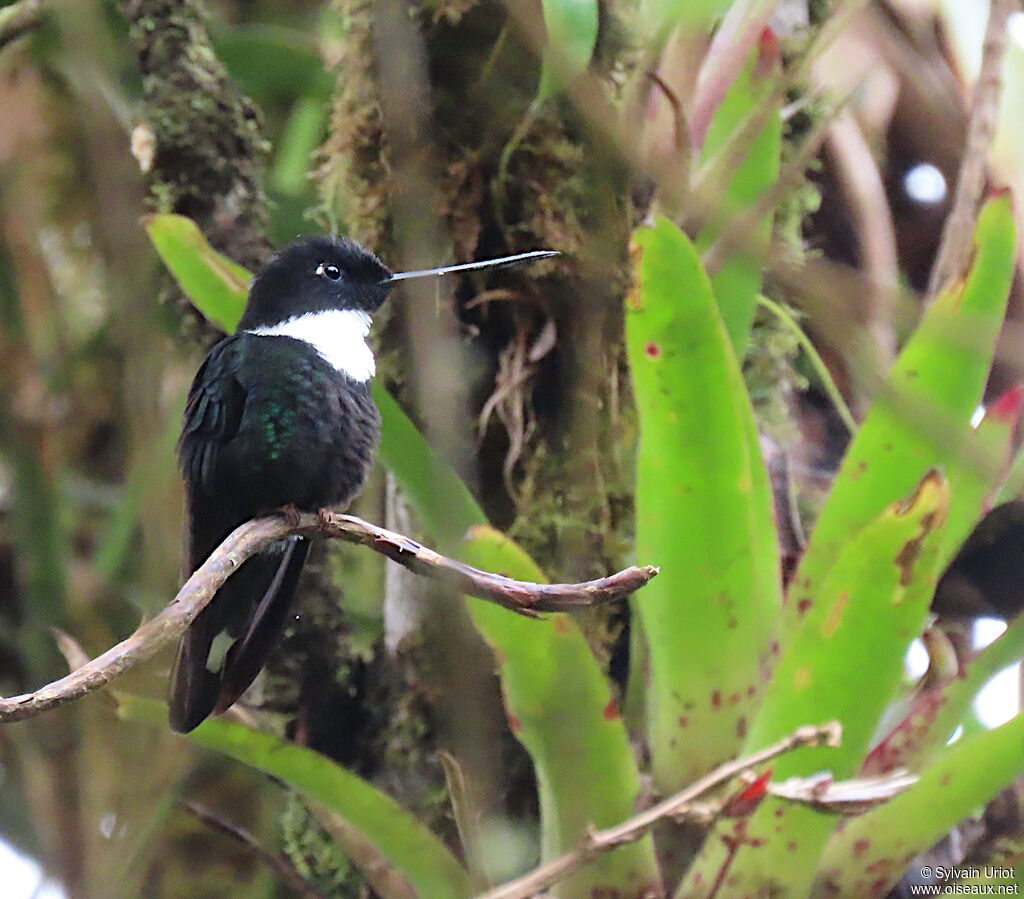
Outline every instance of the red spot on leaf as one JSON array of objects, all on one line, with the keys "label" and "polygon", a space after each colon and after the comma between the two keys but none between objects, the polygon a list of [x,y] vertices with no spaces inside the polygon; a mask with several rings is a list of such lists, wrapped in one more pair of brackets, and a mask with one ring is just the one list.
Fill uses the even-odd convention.
[{"label": "red spot on leaf", "polygon": [[810,609],[813,604],[809,598],[803,598],[798,601],[797,608],[800,615],[804,615]]},{"label": "red spot on leaf", "polygon": [[745,716],[740,716],[737,721],[736,732],[738,738],[741,739],[745,738],[747,733],[747,722]]},{"label": "red spot on leaf", "polygon": [[711,706],[716,709],[721,708],[722,701],[721,692],[718,690],[714,690],[711,695]]},{"label": "red spot on leaf", "polygon": [[780,63],[781,57],[779,42],[774,32],[769,26],[762,30],[758,43],[758,59],[754,76],[758,78],[764,78],[771,74],[772,70]]},{"label": "red spot on leaf", "polygon": [[859,839],[855,841],[852,851],[853,857],[859,857],[867,852],[871,844],[869,839]]},{"label": "red spot on leaf", "polygon": [[678,720],[678,724],[680,728],[684,728],[688,726],[688,716],[679,716]]},{"label": "red spot on leaf", "polygon": [[658,359],[662,352],[660,345],[653,341],[649,341],[644,348],[644,353],[651,359]]},{"label": "red spot on leaf", "polygon": [[610,699],[603,711],[603,716],[604,720],[609,721],[615,720],[620,716],[614,699]]},{"label": "red spot on leaf", "polygon": [[508,712],[507,718],[510,728],[513,734],[518,734],[521,730],[521,720],[516,716]]}]

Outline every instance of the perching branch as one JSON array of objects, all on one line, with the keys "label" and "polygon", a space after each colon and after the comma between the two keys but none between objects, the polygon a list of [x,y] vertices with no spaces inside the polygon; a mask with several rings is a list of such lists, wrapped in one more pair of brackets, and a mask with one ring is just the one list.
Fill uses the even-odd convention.
[{"label": "perching branch", "polygon": [[322,511],[317,514],[302,514],[291,523],[280,516],[254,520],[237,527],[186,582],[172,602],[151,620],[143,623],[130,637],[60,679],[31,693],[0,699],[0,723],[25,719],[102,689],[112,680],[178,639],[231,575],[248,558],[274,542],[293,535],[331,537],[367,546],[422,576],[434,578],[465,594],[493,602],[533,618],[540,612],[553,612],[595,605],[621,599],[643,586],[659,572],[654,566],[631,567],[607,577],[579,584],[533,584],[482,571],[441,555],[403,535],[384,529],[353,516]]},{"label": "perching branch", "polygon": [[804,726],[774,744],[747,757],[724,763],[685,789],[622,823],[604,830],[593,830],[587,833],[577,848],[563,856],[539,867],[522,877],[483,893],[478,899],[526,899],[552,886],[575,870],[603,853],[639,839],[661,821],[705,816],[710,811],[712,815],[721,811],[725,801],[710,806],[698,800],[738,776],[780,755],[805,746],[838,746],[841,736],[841,726],[837,721],[820,726]]}]

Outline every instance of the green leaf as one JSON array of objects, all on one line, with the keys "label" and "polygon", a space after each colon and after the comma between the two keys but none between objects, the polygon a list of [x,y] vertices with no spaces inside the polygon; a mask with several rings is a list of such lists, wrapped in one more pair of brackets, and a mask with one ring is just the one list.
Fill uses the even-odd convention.
[{"label": "green leaf", "polygon": [[[496,655],[510,727],[530,753],[537,775],[542,822],[542,854],[546,860],[573,849],[590,825],[603,826],[630,817],[637,796],[639,777],[634,756],[605,680],[574,620],[562,614],[531,621],[494,605],[471,600],[467,604],[474,623]],[[386,391],[376,384],[373,391],[384,421],[378,457],[388,466],[429,532],[437,536],[441,549],[477,567],[536,583],[547,580],[533,561],[514,541],[492,529],[467,488],[436,454]],[[562,884],[561,896],[589,896],[602,888],[633,889],[637,883],[654,883],[658,875],[650,841],[644,840],[628,851],[619,850],[578,872]]]},{"label": "green leaf", "polygon": [[[304,796],[328,808],[371,845],[380,859],[409,883],[419,897],[445,899],[472,895],[467,873],[437,837],[386,794],[316,752],[220,718],[208,719],[187,737],[196,744],[225,754],[282,781]],[[138,721],[166,727],[166,707],[159,702],[118,694],[118,716],[124,720]]]},{"label": "green leaf", "polygon": [[822,858],[815,886],[815,895],[881,897],[886,895],[907,869],[915,856],[931,847],[958,823],[988,802],[1002,789],[1019,777],[1024,769],[1024,716],[1018,716],[997,729],[965,737],[944,752],[940,759],[923,772],[918,783],[883,806],[847,822],[830,841]]},{"label": "green leaf", "polygon": [[536,100],[541,102],[557,94],[562,87],[586,70],[594,50],[598,31],[598,5],[596,0],[542,0],[542,5],[547,41],[543,59],[541,77]]},{"label": "green leaf", "polygon": [[315,154],[320,144],[329,108],[322,100],[301,97],[295,104],[280,137],[271,175],[274,187],[283,193],[294,195],[302,195],[308,193],[311,187],[309,172]]},{"label": "green leaf", "polygon": [[[812,607],[818,584],[848,538],[899,497],[907,495],[930,468],[943,468],[954,483],[962,466],[977,465],[976,438],[969,423],[983,393],[1005,311],[1015,259],[1015,226],[1009,200],[1004,197],[987,203],[975,228],[975,257],[967,279],[941,295],[928,310],[891,371],[882,391],[850,446],[794,578],[783,615],[783,639],[797,627],[800,617]],[[956,514],[961,530],[967,517]]]},{"label": "green leaf", "polygon": [[646,30],[662,38],[670,28],[681,25],[692,31],[710,31],[712,23],[729,9],[734,0],[642,0],[640,7],[638,18]]},{"label": "green leaf", "polygon": [[317,42],[308,31],[263,24],[248,25],[217,29],[213,35],[213,43],[218,57],[246,94],[262,105],[292,103],[296,97],[311,96],[323,104],[328,104],[335,81],[333,74],[326,68],[317,47]]},{"label": "green leaf", "polygon": [[[510,727],[529,752],[535,766],[541,813],[542,863],[572,850],[590,827],[607,827],[631,817],[640,791],[639,775],[618,708],[581,632],[570,617],[560,613],[538,621],[517,616],[496,605],[470,601],[469,608],[475,625],[496,654]],[[658,882],[657,866],[649,837],[605,854],[560,882],[558,895],[564,899],[602,895],[638,896]],[[530,557],[510,539],[489,526],[472,527],[459,555],[474,566],[536,583],[546,580]]]},{"label": "green leaf", "polygon": [[234,331],[243,312],[251,275],[247,270],[214,250],[194,222],[184,216],[169,214],[148,215],[144,220],[144,226],[161,259],[194,305],[207,319],[227,333]]},{"label": "green leaf", "polygon": [[[931,472],[908,501],[895,504],[847,540],[833,566],[819,584],[814,603],[776,667],[762,707],[752,725],[745,752],[755,752],[809,722],[838,718],[844,730],[840,748],[799,750],[778,759],[773,766],[776,780],[828,770],[837,781],[856,775],[883,713],[901,680],[905,653],[911,640],[920,632],[935,584],[936,566],[949,499],[948,487],[940,474]],[[835,825],[834,819],[798,805],[768,798],[744,824],[748,841],[731,859],[730,880],[739,895],[784,894],[805,895],[818,859]],[[705,843],[706,848],[687,876],[689,888],[712,882],[729,855],[724,843],[737,824],[724,821]]]},{"label": "green leaf", "polygon": [[[721,172],[724,184],[714,185],[717,209],[714,222],[708,224],[698,236],[696,243],[702,252],[733,224],[752,209],[779,178],[782,123],[780,111],[775,111],[749,146],[734,170]],[[760,46],[752,52],[750,61],[731,86],[711,121],[701,152],[704,170],[714,170],[721,159],[734,153],[734,138],[753,114],[761,114],[761,108],[771,98],[779,70],[777,48],[769,51]],[[753,251],[746,246],[731,253],[710,281],[737,357],[743,359],[761,288],[763,251],[771,231],[772,213],[767,212],[744,243],[754,245]]]},{"label": "green leaf", "polygon": [[943,568],[953,558],[991,503],[1001,482],[1006,478],[1010,465],[1011,454],[1020,416],[1024,388],[1017,387],[1009,391],[990,403],[976,429],[966,435],[961,459],[949,471],[952,500],[941,557]]},{"label": "green leaf", "polygon": [[376,381],[370,386],[382,419],[382,431],[377,458],[391,471],[402,491],[415,508],[426,530],[449,548],[457,547],[471,527],[487,523],[487,518],[470,491],[449,465],[437,455],[383,385]]},{"label": "green leaf", "polygon": [[636,486],[637,556],[661,565],[661,574],[636,601],[650,651],[649,732],[655,778],[660,790],[669,791],[684,786],[739,750],[764,686],[762,671],[768,657],[781,602],[779,554],[769,481],[761,455],[749,397],[733,349],[694,247],[676,226],[664,218],[634,232],[635,282],[626,307],[627,347],[641,430]]}]

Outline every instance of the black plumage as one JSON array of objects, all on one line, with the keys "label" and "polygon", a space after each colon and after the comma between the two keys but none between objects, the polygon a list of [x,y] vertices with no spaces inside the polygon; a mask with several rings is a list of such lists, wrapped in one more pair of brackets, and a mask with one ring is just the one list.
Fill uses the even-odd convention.
[{"label": "black plumage", "polygon": [[[315,237],[298,240],[278,253],[253,281],[238,332],[214,346],[197,373],[185,409],[179,456],[185,481],[189,529],[186,568],[193,573],[234,528],[248,520],[290,506],[306,512],[346,505],[358,493],[370,469],[380,432],[380,418],[368,388],[374,359],[364,340],[373,314],[398,280],[506,265],[558,254],[548,250],[439,269],[393,274],[372,254],[348,239]],[[182,733],[197,727],[209,714],[229,707],[251,683],[264,664],[285,623],[309,548],[305,539],[289,537],[246,561],[197,617],[181,641],[170,685],[170,724]]]},{"label": "black plumage", "polygon": [[[297,242],[279,253],[253,283],[239,331],[213,347],[196,376],[186,405],[179,454],[186,487],[189,534],[186,567],[193,572],[237,525],[291,504],[303,511],[346,505],[358,492],[372,463],[381,423],[366,380],[358,380],[333,365],[316,346],[294,337],[254,332],[272,330],[303,315],[333,311],[373,312],[388,294],[390,273],[373,255],[347,240],[315,238]],[[171,681],[170,722],[177,731],[190,731],[213,712],[228,708],[248,686],[262,667],[286,621],[308,548],[305,540],[292,537],[246,561],[195,620],[181,642]]]}]

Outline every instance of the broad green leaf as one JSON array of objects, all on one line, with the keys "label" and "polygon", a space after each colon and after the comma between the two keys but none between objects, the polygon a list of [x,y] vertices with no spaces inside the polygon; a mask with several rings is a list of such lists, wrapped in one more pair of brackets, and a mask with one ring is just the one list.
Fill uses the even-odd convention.
[{"label": "broad green leaf", "polygon": [[262,105],[293,103],[296,97],[312,97],[328,105],[336,78],[327,68],[310,31],[263,24],[248,25],[216,29],[213,35],[213,43],[218,57],[245,93]]},{"label": "broad green leaf", "polygon": [[642,0],[638,18],[643,24],[644,29],[657,37],[663,38],[671,28],[681,25],[693,31],[702,30],[710,32],[713,22],[728,10],[735,0]]},{"label": "broad green leaf", "polygon": [[244,309],[250,275],[248,271],[214,250],[194,222],[184,216],[169,214],[148,215],[143,221],[150,239],[164,263],[193,304],[207,319],[227,333],[233,333]]},{"label": "broad green leaf", "polygon": [[[304,796],[328,808],[371,845],[382,860],[409,883],[418,896],[448,899],[471,895],[469,880],[465,870],[438,838],[390,797],[320,754],[278,738],[220,718],[212,718],[187,735],[189,740],[201,746],[218,751],[280,780]],[[166,728],[166,707],[159,702],[118,694],[118,714],[122,719],[149,723]]]},{"label": "broad green leaf", "polygon": [[301,97],[295,104],[279,140],[271,174],[274,187],[286,194],[301,195],[310,190],[309,172],[314,155],[320,145],[329,108],[322,100]]},{"label": "broad green leaf", "polygon": [[918,783],[883,806],[847,822],[830,841],[821,860],[813,896],[831,896],[884,897],[907,869],[914,857],[932,846],[959,822],[981,807],[1024,772],[1024,716],[1019,715],[1001,727],[965,737],[944,752],[940,758],[923,772]]},{"label": "broad green leaf", "polygon": [[683,787],[740,748],[764,687],[764,676],[781,601],[778,547],[768,478],[760,452],[751,405],[735,355],[695,249],[683,233],[665,218],[634,232],[635,283],[626,303],[626,341],[640,424],[636,495],[637,556],[661,565],[661,574],[636,601],[650,651],[648,725],[655,781],[662,791]]},{"label": "broad green leaf", "polygon": [[948,470],[952,498],[940,560],[943,567],[951,561],[986,510],[1008,472],[1013,444],[1019,421],[1024,388],[1017,387],[1009,391],[990,404],[977,428],[965,437],[963,455],[959,462]]},{"label": "broad green leaf", "polygon": [[385,387],[376,381],[370,386],[382,419],[382,432],[377,457],[393,474],[407,499],[413,504],[426,530],[449,547],[456,547],[471,527],[486,523],[486,517],[470,491],[449,465],[437,455]]},{"label": "broad green leaf", "polygon": [[[697,246],[702,252],[753,208],[778,179],[780,163],[782,120],[780,112],[776,110],[745,151],[739,163],[732,171],[721,171],[724,183],[714,186],[717,206],[716,219],[725,223],[724,227],[706,226],[697,237]],[[705,170],[714,168],[719,160],[733,153],[736,134],[752,114],[761,114],[761,108],[771,97],[779,71],[777,46],[772,42],[767,47],[762,44],[751,55],[751,60],[733,83],[712,119],[700,154]],[[768,212],[744,242],[744,246],[731,254],[710,281],[737,358],[743,359],[761,288],[763,253],[748,246],[764,247],[770,233],[772,213]]]},{"label": "broad green leaf", "polygon": [[[546,860],[573,849],[590,825],[602,826],[630,817],[638,791],[638,770],[607,684],[574,620],[564,614],[531,621],[494,605],[469,600],[468,607],[476,627],[496,654],[510,727],[529,752],[535,766],[542,817],[542,852]],[[374,392],[384,422],[379,453],[429,531],[436,536],[443,551],[483,569],[534,582],[547,580],[537,566],[517,544],[488,526],[484,514],[464,484],[435,453],[386,391],[377,385]],[[560,896],[586,896],[603,888],[634,889],[657,880],[657,868],[649,841],[643,841],[629,851],[618,850],[564,882]]]},{"label": "broad green leaf", "polygon": [[[949,502],[948,487],[939,473],[928,473],[910,500],[895,504],[847,540],[835,562],[819,584],[814,603],[777,665],[764,701],[751,727],[745,752],[759,750],[808,722],[837,718],[844,729],[840,748],[799,750],[776,760],[773,777],[778,780],[829,770],[837,781],[857,774],[883,711],[901,681],[905,653],[911,640],[920,632],[935,584],[938,553]],[[751,843],[740,848],[730,862],[730,879],[740,895],[806,894],[817,861],[836,823],[830,817],[794,804],[768,798],[742,826]],[[705,844],[705,850],[689,873],[680,896],[704,895],[698,885],[711,883],[727,856],[724,842],[738,825],[723,821]]]},{"label": "broad green leaf", "polygon": [[[976,226],[974,260],[967,278],[938,297],[926,313],[889,374],[881,396],[874,403],[848,451],[791,586],[783,618],[783,639],[797,627],[800,617],[811,608],[820,581],[846,540],[897,498],[908,494],[929,468],[943,468],[954,483],[962,466],[977,465],[976,438],[970,427],[970,418],[981,400],[1005,312],[1015,257],[1016,235],[1009,200],[1003,196],[986,204]],[[967,516],[956,515],[961,529]]]},{"label": "broad green leaf", "polygon": [[541,102],[557,94],[561,87],[586,70],[595,47],[598,30],[598,0],[541,0],[547,40],[547,45],[544,53],[540,83],[536,100]]},{"label": "broad green leaf", "polygon": [[[529,620],[492,604],[470,602],[469,606],[475,625],[495,652],[511,728],[533,758],[539,791],[543,863],[574,848],[590,827],[608,827],[631,816],[640,791],[639,776],[619,712],[608,685],[595,664],[586,641],[570,617],[559,613],[539,621]],[[657,867],[649,837],[601,856],[594,863],[578,870],[559,884],[558,895],[563,899],[601,895],[641,896],[658,884]],[[474,566],[541,583],[546,578],[525,552],[506,536],[485,525],[471,528],[460,555]]]}]

